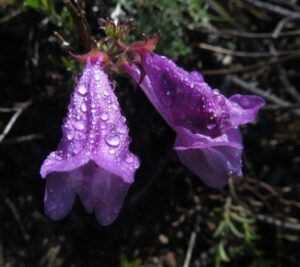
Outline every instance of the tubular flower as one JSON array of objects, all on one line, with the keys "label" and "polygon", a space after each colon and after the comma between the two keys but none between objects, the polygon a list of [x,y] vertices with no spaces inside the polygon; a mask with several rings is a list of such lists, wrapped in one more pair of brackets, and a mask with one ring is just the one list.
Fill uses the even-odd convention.
[{"label": "tubular flower", "polygon": [[205,82],[202,75],[197,72],[188,72],[179,67],[172,61],[163,56],[157,55],[140,46],[136,51],[138,58],[138,64],[123,64],[125,71],[129,73],[140,86],[146,95],[158,111],[166,121],[177,133],[177,138],[175,142],[175,148],[183,164],[210,186],[218,188],[223,186],[227,183],[229,176],[242,176],[242,166],[241,159],[243,146],[241,134],[237,128],[240,125],[253,121],[258,111],[265,103],[264,99],[258,96],[252,96],[236,94],[228,99],[217,90],[212,90],[209,85]]},{"label": "tubular flower", "polygon": [[139,165],[139,159],[129,151],[130,140],[125,118],[121,114],[119,105],[107,75],[103,69],[103,54],[99,53],[97,58],[88,58],[82,74],[71,98],[67,114],[62,127],[63,137],[56,151],[51,153],[44,162],[41,168],[41,176],[46,179],[45,202],[45,213],[54,220],[62,219],[69,213],[75,201],[76,194],[78,194],[88,214],[94,212],[99,222],[103,225],[107,225],[113,222],[119,213],[128,190],[134,179],[134,174]]}]

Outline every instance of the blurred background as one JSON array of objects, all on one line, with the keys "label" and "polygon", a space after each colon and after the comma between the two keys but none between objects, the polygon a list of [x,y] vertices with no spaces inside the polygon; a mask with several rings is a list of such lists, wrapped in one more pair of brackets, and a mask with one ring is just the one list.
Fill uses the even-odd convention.
[{"label": "blurred background", "polygon": [[300,3],[295,0],[127,0],[111,1],[91,0],[78,2],[86,11],[86,18],[96,39],[104,38],[96,19],[109,17],[117,21],[133,18],[135,27],[129,40],[140,40],[143,32],[152,37],[160,29],[161,35],[156,52],[167,56],[186,69],[200,71],[210,85],[228,96],[238,92],[242,94],[257,94],[266,98],[268,104],[261,112],[256,122],[242,128],[245,148],[243,159],[244,179],[220,190],[210,189],[182,165],[173,149],[175,134],[165,123],[140,90],[124,76],[116,77],[116,92],[128,121],[132,139],[131,150],[141,158],[142,164],[138,171],[121,214],[115,223],[107,227],[101,227],[93,215],[88,215],[78,200],[69,217],[57,222],[50,221],[43,212],[44,183],[39,174],[41,164],[50,151],[54,151],[61,137],[61,125],[76,78],[80,73],[81,66],[70,58],[53,35],[53,31],[59,32],[79,54],[84,52],[84,46],[73,16],[69,12],[66,2],[51,0],[0,0],[0,232],[0,267],[47,266],[159,267],[242,266],[262,267],[277,266],[299,266],[300,224],[299,220],[300,208],[300,120]]}]

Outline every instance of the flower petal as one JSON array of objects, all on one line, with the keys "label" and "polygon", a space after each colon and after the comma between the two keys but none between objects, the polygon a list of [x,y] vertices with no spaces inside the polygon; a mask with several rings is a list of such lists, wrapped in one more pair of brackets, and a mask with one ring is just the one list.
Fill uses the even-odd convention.
[{"label": "flower petal", "polygon": [[98,220],[102,225],[108,225],[112,223],[118,216],[123,204],[126,195],[131,184],[125,182],[119,177],[107,172],[106,173],[102,173],[98,173],[97,178],[100,195],[99,201],[97,203],[95,209],[95,213]]},{"label": "flower petal", "polygon": [[102,225],[107,225],[113,222],[117,217],[120,211],[129,188],[131,184],[123,181],[121,177],[113,174],[110,172],[100,167],[95,162],[89,162],[89,163],[78,169],[71,172],[69,176],[72,176],[74,186],[87,212],[90,213],[95,212],[97,218]]},{"label": "flower petal", "polygon": [[245,124],[250,122],[254,120],[258,112],[265,104],[265,100],[262,98],[258,96],[253,95],[244,95],[236,94],[229,98],[229,100],[231,103],[231,110],[232,114],[231,116],[232,120],[232,124],[237,126],[241,124]]},{"label": "flower petal", "polygon": [[45,212],[51,219],[55,220],[59,220],[65,217],[70,211],[74,205],[76,193],[73,187],[68,173],[63,172],[63,173],[58,172],[54,172],[47,177],[44,202],[45,204]]},{"label": "flower petal", "polygon": [[[178,135],[175,144],[175,148],[182,163],[205,183],[210,186],[215,188],[219,188],[226,185],[230,176],[242,176],[242,171],[241,169],[242,165],[241,161],[242,151],[242,139],[238,130],[231,130],[221,137],[208,141],[205,137],[198,135],[190,136],[186,133],[183,135]],[[193,141],[191,143],[191,137]]]}]

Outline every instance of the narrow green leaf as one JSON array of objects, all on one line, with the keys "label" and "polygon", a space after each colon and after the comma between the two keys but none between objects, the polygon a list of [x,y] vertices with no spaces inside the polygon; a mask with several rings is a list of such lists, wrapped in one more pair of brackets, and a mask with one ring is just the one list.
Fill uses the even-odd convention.
[{"label": "narrow green leaf", "polygon": [[226,253],[225,248],[224,250],[224,246],[222,242],[220,242],[218,246],[218,252],[222,261],[227,262],[231,261],[230,260],[230,259]]},{"label": "narrow green leaf", "polygon": [[226,225],[225,221],[223,221],[220,223],[219,224],[213,235],[214,239],[215,238],[219,236],[222,235],[222,234],[224,231]]},{"label": "narrow green leaf", "polygon": [[232,222],[229,222],[228,225],[232,233],[236,236],[240,238],[243,238],[244,236],[235,226]]}]

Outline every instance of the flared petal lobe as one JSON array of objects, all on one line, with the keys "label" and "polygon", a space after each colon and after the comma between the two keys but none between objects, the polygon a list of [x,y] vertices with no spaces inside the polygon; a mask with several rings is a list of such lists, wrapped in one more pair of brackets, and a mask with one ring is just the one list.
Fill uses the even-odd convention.
[{"label": "flared petal lobe", "polygon": [[243,147],[242,144],[242,138],[239,130],[233,129],[219,137],[213,139],[199,134],[192,134],[188,131],[182,129],[178,135],[175,144],[175,148],[182,163],[192,172],[196,175],[201,178],[202,181],[211,187],[216,188],[220,188],[227,184],[228,180],[231,176],[242,177],[242,163],[241,159]]},{"label": "flared petal lobe", "polygon": [[[53,197],[56,193],[61,203],[70,203],[66,206],[71,206],[69,191],[76,191],[82,201],[86,211],[90,213],[95,211],[99,222],[104,225],[110,224],[117,216],[120,210],[128,189],[134,178],[134,174],[139,165],[139,159],[129,151],[130,140],[125,118],[121,114],[119,105],[111,84],[106,74],[103,70],[101,56],[97,62],[88,61],[72,96],[68,109],[68,114],[64,121],[63,128],[63,137],[56,151],[50,154],[41,167],[41,177],[47,178],[47,183],[55,183],[48,180],[56,179],[56,188],[53,192]],[[69,209],[56,216],[48,209],[46,213],[52,218],[61,218],[68,213]],[[56,198],[52,197],[45,201],[48,208]],[[66,183],[69,189],[64,191]],[[63,177],[65,182],[59,180]]]}]

